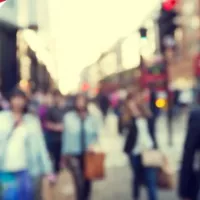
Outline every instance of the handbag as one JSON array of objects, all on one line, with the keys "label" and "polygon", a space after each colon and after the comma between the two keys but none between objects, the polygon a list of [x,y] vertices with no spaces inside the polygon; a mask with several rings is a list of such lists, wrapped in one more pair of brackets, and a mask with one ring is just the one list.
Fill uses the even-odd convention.
[{"label": "handbag", "polygon": [[105,159],[105,154],[101,152],[97,151],[91,152],[87,151],[87,148],[85,138],[84,121],[84,119],[82,119],[81,122],[81,144],[84,155],[83,154],[84,169],[83,173],[84,177],[88,180],[96,180],[103,179],[105,175],[104,163]]},{"label": "handbag", "polygon": [[105,154],[101,152],[86,152],[84,156],[84,162],[85,166],[84,171],[84,175],[87,180],[99,180],[104,178],[105,176],[105,167],[104,169]]},{"label": "handbag", "polygon": [[159,168],[163,166],[164,160],[164,156],[159,150],[151,149],[153,150],[148,150],[143,152],[142,155],[142,163],[144,167],[152,167]]},{"label": "handbag", "polygon": [[175,188],[175,181],[176,179],[175,174],[170,166],[169,161],[165,155],[164,159],[164,163],[162,167],[158,170],[157,179],[157,184],[160,189],[169,190],[171,190]]}]

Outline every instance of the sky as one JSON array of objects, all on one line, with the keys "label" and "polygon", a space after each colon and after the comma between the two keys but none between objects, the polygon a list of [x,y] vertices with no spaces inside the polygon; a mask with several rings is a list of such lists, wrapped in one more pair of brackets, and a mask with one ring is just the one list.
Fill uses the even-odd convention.
[{"label": "sky", "polygon": [[64,93],[72,91],[77,87],[79,80],[81,70],[92,63],[97,60],[101,53],[107,50],[121,37],[129,35],[132,31],[137,29],[142,23],[159,4],[160,0],[85,0],[60,0],[60,4],[53,0],[49,0],[49,10],[50,28],[52,39],[53,37],[55,52],[55,60],[60,89]]}]

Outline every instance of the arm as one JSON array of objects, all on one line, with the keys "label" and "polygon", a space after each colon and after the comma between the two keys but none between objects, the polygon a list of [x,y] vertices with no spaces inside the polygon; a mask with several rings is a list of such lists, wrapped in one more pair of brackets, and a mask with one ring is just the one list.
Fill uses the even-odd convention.
[{"label": "arm", "polygon": [[45,175],[50,174],[53,172],[52,165],[49,154],[47,150],[45,142],[42,131],[40,123],[38,119],[34,119],[37,121],[35,121],[35,125],[36,131],[34,136],[35,138],[35,144],[37,144],[37,148],[38,154],[39,159],[42,170],[42,171]]},{"label": "arm", "polygon": [[57,123],[53,122],[52,117],[53,119],[52,114],[53,111],[50,109],[46,114],[45,118],[45,122],[44,124],[45,128],[46,128],[51,131],[60,132],[64,131],[63,130],[63,124],[61,123]]},{"label": "arm", "polygon": [[195,153],[198,148],[200,136],[199,134],[200,132],[198,122],[198,116],[194,115],[196,114],[192,112],[189,118],[188,125],[188,129],[186,138],[184,148],[182,163],[180,172],[179,193],[180,197],[184,199],[190,199],[192,186],[194,184],[193,179],[194,176],[193,171],[193,165]]},{"label": "arm", "polygon": [[65,157],[71,155],[72,151],[70,150],[74,148],[70,148],[73,146],[73,137],[68,129],[68,123],[69,123],[71,122],[67,122],[70,120],[68,114],[66,114],[63,119],[63,124],[64,126],[62,134],[62,146],[61,151],[62,157]]}]

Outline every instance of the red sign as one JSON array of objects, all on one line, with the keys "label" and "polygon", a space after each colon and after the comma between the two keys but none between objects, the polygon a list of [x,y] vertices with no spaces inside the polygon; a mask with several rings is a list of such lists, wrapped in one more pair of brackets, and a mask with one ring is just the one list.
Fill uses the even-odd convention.
[{"label": "red sign", "polygon": [[143,67],[141,73],[141,83],[143,88],[150,88],[152,86],[158,90],[158,91],[163,90],[165,90],[167,77],[166,68],[165,64],[163,63],[158,63],[153,66],[149,67]]}]

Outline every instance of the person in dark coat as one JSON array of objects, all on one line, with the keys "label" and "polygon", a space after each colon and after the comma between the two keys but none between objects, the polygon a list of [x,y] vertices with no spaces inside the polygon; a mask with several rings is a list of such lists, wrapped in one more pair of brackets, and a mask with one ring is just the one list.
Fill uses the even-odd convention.
[{"label": "person in dark coat", "polygon": [[179,190],[179,196],[184,200],[198,200],[198,198],[197,198],[200,187],[199,180],[200,182],[200,161],[199,157],[200,143],[200,107],[193,109],[190,113],[188,121],[188,128],[184,146],[183,151],[183,155],[181,167],[180,171]]},{"label": "person in dark coat", "polygon": [[155,91],[151,91],[150,94],[150,104],[149,106],[152,114],[148,119],[148,125],[149,131],[154,143],[154,147],[157,148],[158,146],[158,144],[156,136],[156,123],[159,112],[159,111],[155,104],[156,100],[156,93]]}]

